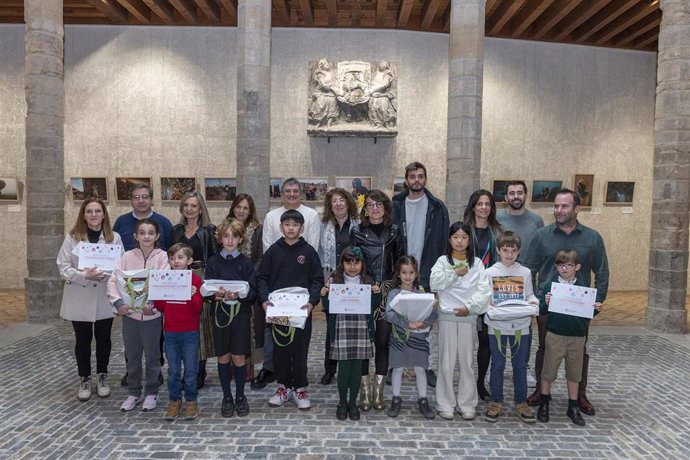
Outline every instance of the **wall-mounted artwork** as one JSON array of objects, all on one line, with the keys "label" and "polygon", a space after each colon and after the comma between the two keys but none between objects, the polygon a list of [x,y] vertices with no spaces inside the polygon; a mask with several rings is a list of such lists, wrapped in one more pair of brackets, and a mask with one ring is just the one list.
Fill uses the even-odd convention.
[{"label": "wall-mounted artwork", "polygon": [[332,62],[324,58],[309,63],[308,91],[310,96],[307,104],[308,126],[308,135],[312,136],[389,137],[397,135],[397,67],[388,61],[382,60],[373,62],[355,61]]},{"label": "wall-mounted artwork", "polygon": [[580,174],[576,174],[574,180],[573,190],[578,193],[581,199],[581,207],[592,207],[592,201],[593,185],[594,175]]},{"label": "wall-mounted artwork", "polygon": [[230,201],[234,200],[237,194],[237,179],[233,178],[205,178],[204,186],[205,188],[205,195],[206,201]]},{"label": "wall-mounted artwork", "polygon": [[345,177],[335,177],[335,187],[339,187],[344,189],[349,192],[354,199],[358,201],[360,195],[363,197],[372,187],[372,178],[363,176],[349,176]]},{"label": "wall-mounted artwork", "polygon": [[19,195],[19,188],[18,181],[17,177],[0,177],[0,201],[18,201]]},{"label": "wall-mounted artwork", "polygon": [[281,201],[281,188],[283,180],[282,178],[269,178],[269,199],[272,201]]},{"label": "wall-mounted artwork", "polygon": [[562,187],[562,181],[534,180],[532,187],[532,197],[531,201],[534,203],[552,203],[554,200],[557,193]]},{"label": "wall-mounted artwork", "polygon": [[512,180],[493,180],[493,187],[492,192],[494,199],[495,203],[503,203],[505,200],[505,191],[506,185]]},{"label": "wall-mounted artwork", "polygon": [[196,189],[196,178],[164,177],[161,180],[161,193],[160,191],[161,200],[166,201],[179,201],[185,193],[194,192]]},{"label": "wall-mounted artwork", "polygon": [[116,196],[117,200],[122,201],[129,201],[132,187],[138,184],[145,184],[151,187],[151,178],[135,177],[116,177]]},{"label": "wall-mounted artwork", "polygon": [[93,197],[98,198],[106,202],[108,201],[107,179],[103,177],[89,178],[74,177],[70,179],[71,193],[73,201],[82,201],[88,198]]},{"label": "wall-mounted artwork", "polygon": [[316,202],[322,202],[328,190],[328,179],[325,177],[316,178],[312,177],[310,178],[299,178],[298,180],[301,184],[301,198],[303,201]]},{"label": "wall-mounted artwork", "polygon": [[606,183],[605,200],[605,204],[630,205],[633,203],[634,191],[635,182],[622,182],[610,181]]},{"label": "wall-mounted artwork", "polygon": [[392,188],[393,194],[396,194],[401,192],[407,188],[404,177],[394,177],[393,180]]}]

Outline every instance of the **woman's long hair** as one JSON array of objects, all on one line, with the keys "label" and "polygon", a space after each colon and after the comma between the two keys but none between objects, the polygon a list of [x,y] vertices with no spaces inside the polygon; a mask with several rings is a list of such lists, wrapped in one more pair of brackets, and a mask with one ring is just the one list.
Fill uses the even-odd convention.
[{"label": "woman's long hair", "polygon": [[229,209],[226,219],[236,218],[234,214],[234,208],[240,204],[242,200],[247,200],[248,205],[249,209],[249,214],[244,227],[248,227],[253,224],[256,228],[260,223],[256,215],[256,208],[255,203],[251,195],[244,193],[239,193],[236,197],[232,202]]},{"label": "woman's long hair", "polygon": [[471,225],[471,227],[476,228],[476,222],[474,208],[482,196],[487,196],[489,199],[491,208],[488,220],[489,227],[493,230],[500,230],[500,225],[496,218],[496,205],[493,196],[490,191],[484,189],[480,189],[473,192],[470,197],[463,216],[463,221]]},{"label": "woman's long hair", "polygon": [[468,245],[466,249],[466,255],[469,268],[473,267],[475,256],[474,247],[474,243],[472,235],[472,228],[467,222],[457,221],[450,225],[449,231],[447,249],[447,257],[450,264],[453,265],[454,263],[452,255],[453,251],[450,241],[451,236],[459,230],[461,230],[469,236]]},{"label": "woman's long hair", "polygon": [[185,225],[187,224],[187,220],[183,213],[184,206],[187,200],[191,198],[196,198],[198,202],[200,210],[199,223],[198,221],[200,227],[205,227],[212,223],[211,222],[208,210],[204,200],[202,196],[199,192],[186,192],[180,200],[179,211],[181,215],[180,224]]},{"label": "woman's long hair", "polygon": [[327,223],[331,221],[335,223],[335,217],[332,210],[331,201],[334,195],[339,195],[346,201],[348,216],[353,220],[357,220],[357,205],[352,195],[342,188],[336,187],[328,191],[324,199],[324,211],[322,217],[322,222]]},{"label": "woman's long hair", "polygon": [[85,209],[87,205],[94,202],[99,204],[103,212],[104,219],[100,228],[106,243],[112,243],[114,236],[109,219],[107,208],[101,199],[94,197],[89,197],[82,202],[77,219],[69,234],[78,241],[85,241],[87,238],[87,229],[88,227],[85,218]]}]

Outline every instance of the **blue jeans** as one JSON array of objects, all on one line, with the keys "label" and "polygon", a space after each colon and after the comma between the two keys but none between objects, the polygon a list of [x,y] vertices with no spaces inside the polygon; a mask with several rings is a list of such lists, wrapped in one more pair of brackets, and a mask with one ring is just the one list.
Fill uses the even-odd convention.
[{"label": "blue jeans", "polygon": [[490,331],[489,338],[489,342],[491,354],[490,388],[491,398],[493,401],[503,402],[503,393],[504,373],[506,361],[507,348],[510,348],[513,371],[514,397],[514,401],[516,405],[526,401],[527,393],[527,382],[526,363],[530,348],[529,343],[530,335],[523,335],[517,348],[515,336],[509,335],[501,335],[501,346],[500,350],[495,336]]},{"label": "blue jeans", "polygon": [[180,387],[181,371],[182,363],[184,366],[184,379],[185,383],[184,394],[186,401],[197,401],[197,379],[199,359],[199,331],[193,331],[191,332],[164,332],[165,338],[165,350],[168,361],[168,382],[169,400],[181,400],[181,391]]}]

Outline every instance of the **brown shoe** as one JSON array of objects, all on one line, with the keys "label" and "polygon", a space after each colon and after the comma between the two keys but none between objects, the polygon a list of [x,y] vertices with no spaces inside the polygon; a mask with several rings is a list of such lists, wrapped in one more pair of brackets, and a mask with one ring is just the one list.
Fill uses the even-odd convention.
[{"label": "brown shoe", "polygon": [[170,400],[166,412],[163,419],[171,421],[175,420],[178,416],[180,412],[181,406],[181,400]]},{"label": "brown shoe", "polygon": [[537,387],[533,393],[528,397],[526,401],[529,406],[538,406],[540,405],[541,397],[541,393],[539,388],[537,385]]},{"label": "brown shoe", "polygon": [[197,401],[188,401],[185,405],[185,410],[184,419],[187,420],[191,420],[196,419],[199,413]]},{"label": "brown shoe", "polygon": [[591,416],[595,416],[595,409],[593,406],[588,400],[585,394],[578,395],[578,404],[580,411],[586,415]]}]

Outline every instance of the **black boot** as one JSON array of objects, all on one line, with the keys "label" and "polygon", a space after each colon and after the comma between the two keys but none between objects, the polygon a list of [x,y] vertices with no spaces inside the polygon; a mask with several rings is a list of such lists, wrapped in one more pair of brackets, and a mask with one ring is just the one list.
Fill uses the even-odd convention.
[{"label": "black boot", "polygon": [[204,387],[207,374],[206,371],[206,360],[202,360],[204,361],[199,361],[199,367],[197,377],[197,390],[199,390]]},{"label": "black boot", "polygon": [[549,423],[549,403],[551,399],[550,394],[542,394],[540,397],[540,403],[537,414],[537,421],[544,423]]},{"label": "black boot", "polygon": [[399,414],[401,407],[402,401],[400,397],[396,396],[395,395],[392,399],[391,404],[388,411],[387,410],[387,415],[390,417],[397,417]]},{"label": "black boot", "polygon": [[582,416],[578,407],[577,400],[569,400],[569,405],[568,409],[566,413],[567,417],[570,418],[573,423],[578,426],[585,426],[585,421]]}]

